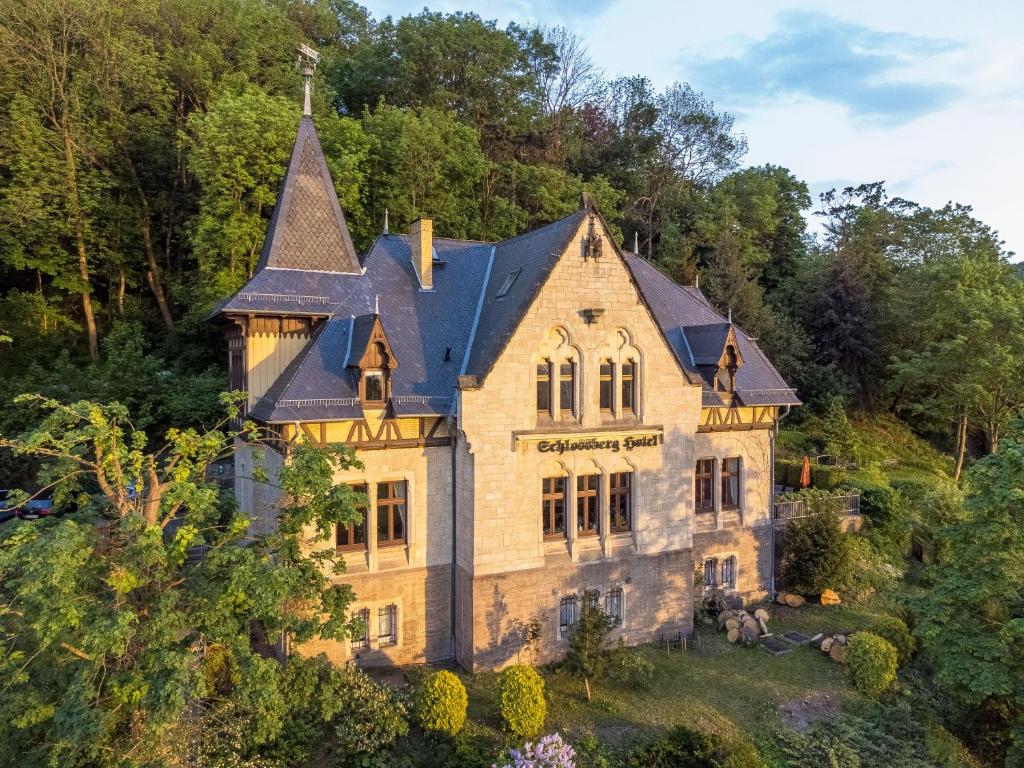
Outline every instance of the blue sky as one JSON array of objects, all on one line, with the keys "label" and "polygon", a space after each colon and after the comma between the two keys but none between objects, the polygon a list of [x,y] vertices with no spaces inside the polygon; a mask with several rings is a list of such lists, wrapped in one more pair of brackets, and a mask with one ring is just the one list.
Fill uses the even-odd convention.
[{"label": "blue sky", "polygon": [[[687,81],[737,118],[737,127],[747,134],[750,149],[745,162],[782,164],[809,183],[813,194],[833,187],[885,179],[889,192],[933,207],[952,201],[973,205],[977,216],[998,230],[1017,261],[1024,257],[1024,79],[1024,3],[1007,0],[981,0],[971,3],[942,0],[863,0],[859,2],[739,0],[716,3],[662,0],[492,0],[486,6],[448,0],[428,5],[434,10],[472,10],[489,19],[569,26],[587,41],[593,56],[608,76],[646,74],[660,87],[677,80]],[[386,0],[368,5],[377,17],[417,12],[426,3]]]}]

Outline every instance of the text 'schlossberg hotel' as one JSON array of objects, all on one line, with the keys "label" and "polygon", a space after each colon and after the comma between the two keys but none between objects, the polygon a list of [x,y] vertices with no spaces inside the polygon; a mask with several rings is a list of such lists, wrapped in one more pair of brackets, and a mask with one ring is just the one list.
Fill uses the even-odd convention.
[{"label": "text 'schlossberg hotel'", "polygon": [[369,497],[364,522],[335,533],[367,632],[349,643],[320,642],[301,649],[368,664],[456,660],[471,671],[514,663],[525,645],[525,624],[546,616],[538,661],[558,658],[584,601],[594,601],[619,620],[615,633],[631,645],[691,629],[696,578],[748,597],[766,593],[771,576],[770,507],[772,438],[779,411],[798,400],[752,339],[714,310],[697,288],[678,285],[636,254],[622,252],[589,200],[566,218],[506,241],[489,243],[435,237],[430,219],[416,220],[408,234],[382,233],[361,258],[353,246],[310,115],[301,124],[255,276],[216,314],[228,334],[231,388],[248,390],[248,416],[281,437],[275,449],[256,452],[242,444],[236,459],[236,495],[257,530],[272,523],[275,490],[251,480],[253,460],[280,467],[295,440],[353,445],[365,468],[339,474],[337,482],[355,485]]}]

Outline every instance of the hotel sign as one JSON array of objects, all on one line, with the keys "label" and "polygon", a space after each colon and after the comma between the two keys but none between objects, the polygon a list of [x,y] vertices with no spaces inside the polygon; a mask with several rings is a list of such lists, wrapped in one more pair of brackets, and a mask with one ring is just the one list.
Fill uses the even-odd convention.
[{"label": "hotel sign", "polygon": [[644,435],[629,435],[622,437],[597,437],[575,438],[543,439],[537,442],[537,450],[542,453],[552,453],[563,454],[568,452],[606,450],[615,453],[623,450],[628,452],[638,448],[659,446],[664,442],[662,433]]}]

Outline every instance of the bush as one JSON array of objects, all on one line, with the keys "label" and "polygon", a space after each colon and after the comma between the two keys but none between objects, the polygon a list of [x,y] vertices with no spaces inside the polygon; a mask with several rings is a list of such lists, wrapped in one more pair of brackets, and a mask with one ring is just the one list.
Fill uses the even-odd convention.
[{"label": "bush", "polygon": [[342,677],[338,695],[339,711],[334,720],[335,728],[334,742],[341,765],[365,765],[363,758],[378,755],[392,746],[397,739],[408,734],[407,709],[390,688],[376,683],[360,671],[352,667],[345,667],[338,671]]},{"label": "bush", "polygon": [[909,660],[915,648],[915,640],[905,622],[894,616],[885,616],[877,619],[868,627],[867,631],[888,641],[896,649],[899,663],[904,663]]},{"label": "bush", "polygon": [[842,487],[847,482],[847,474],[845,469],[837,466],[821,465],[811,465],[811,482],[814,487],[826,490],[830,490]]},{"label": "bush", "polygon": [[640,688],[648,688],[653,680],[655,672],[654,664],[644,655],[638,651],[630,650],[620,647],[613,661],[611,672],[612,678],[621,683]]},{"label": "bush", "polygon": [[763,768],[764,764],[754,746],[747,740],[728,741],[717,735],[697,731],[678,725],[665,737],[635,750],[629,757],[626,768]]},{"label": "bush", "polygon": [[887,640],[870,632],[858,632],[850,638],[846,659],[851,679],[858,690],[868,696],[877,697],[888,690],[895,680],[898,664],[897,649]]},{"label": "bush", "polygon": [[417,714],[421,725],[425,731],[454,736],[463,728],[466,718],[468,699],[465,687],[459,678],[451,672],[442,670],[426,676],[417,690],[416,703]]},{"label": "bush", "polygon": [[546,715],[546,704],[544,696],[544,681],[532,667],[521,665],[513,665],[502,671],[499,681],[499,709],[503,720],[512,733],[523,738],[531,738],[539,734],[543,727]]},{"label": "bush", "polygon": [[840,528],[840,518],[835,505],[825,498],[807,502],[813,513],[805,517],[790,520],[783,531],[780,540],[782,555],[782,582],[785,590],[802,594],[819,594],[826,589],[843,582],[848,578],[851,560],[849,542]]}]

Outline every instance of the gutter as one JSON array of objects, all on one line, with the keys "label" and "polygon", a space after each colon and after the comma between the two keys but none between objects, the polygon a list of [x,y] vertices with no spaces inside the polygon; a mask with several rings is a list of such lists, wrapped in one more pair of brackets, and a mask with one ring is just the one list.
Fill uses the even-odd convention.
[{"label": "gutter", "polygon": [[457,638],[456,625],[457,611],[456,607],[457,569],[457,470],[456,466],[457,446],[457,435],[456,420],[453,414],[446,419],[450,436],[451,454],[451,492],[452,496],[451,509],[451,562],[450,585],[450,624],[451,660],[457,662]]},{"label": "gutter", "polygon": [[777,412],[774,424],[770,432],[769,473],[770,484],[769,493],[769,519],[771,531],[770,538],[770,597],[773,602],[776,596],[776,531],[774,502],[775,494],[775,456],[776,440],[779,429],[779,425],[784,418],[788,416],[791,411],[792,405],[784,405],[785,411],[781,413]]}]

